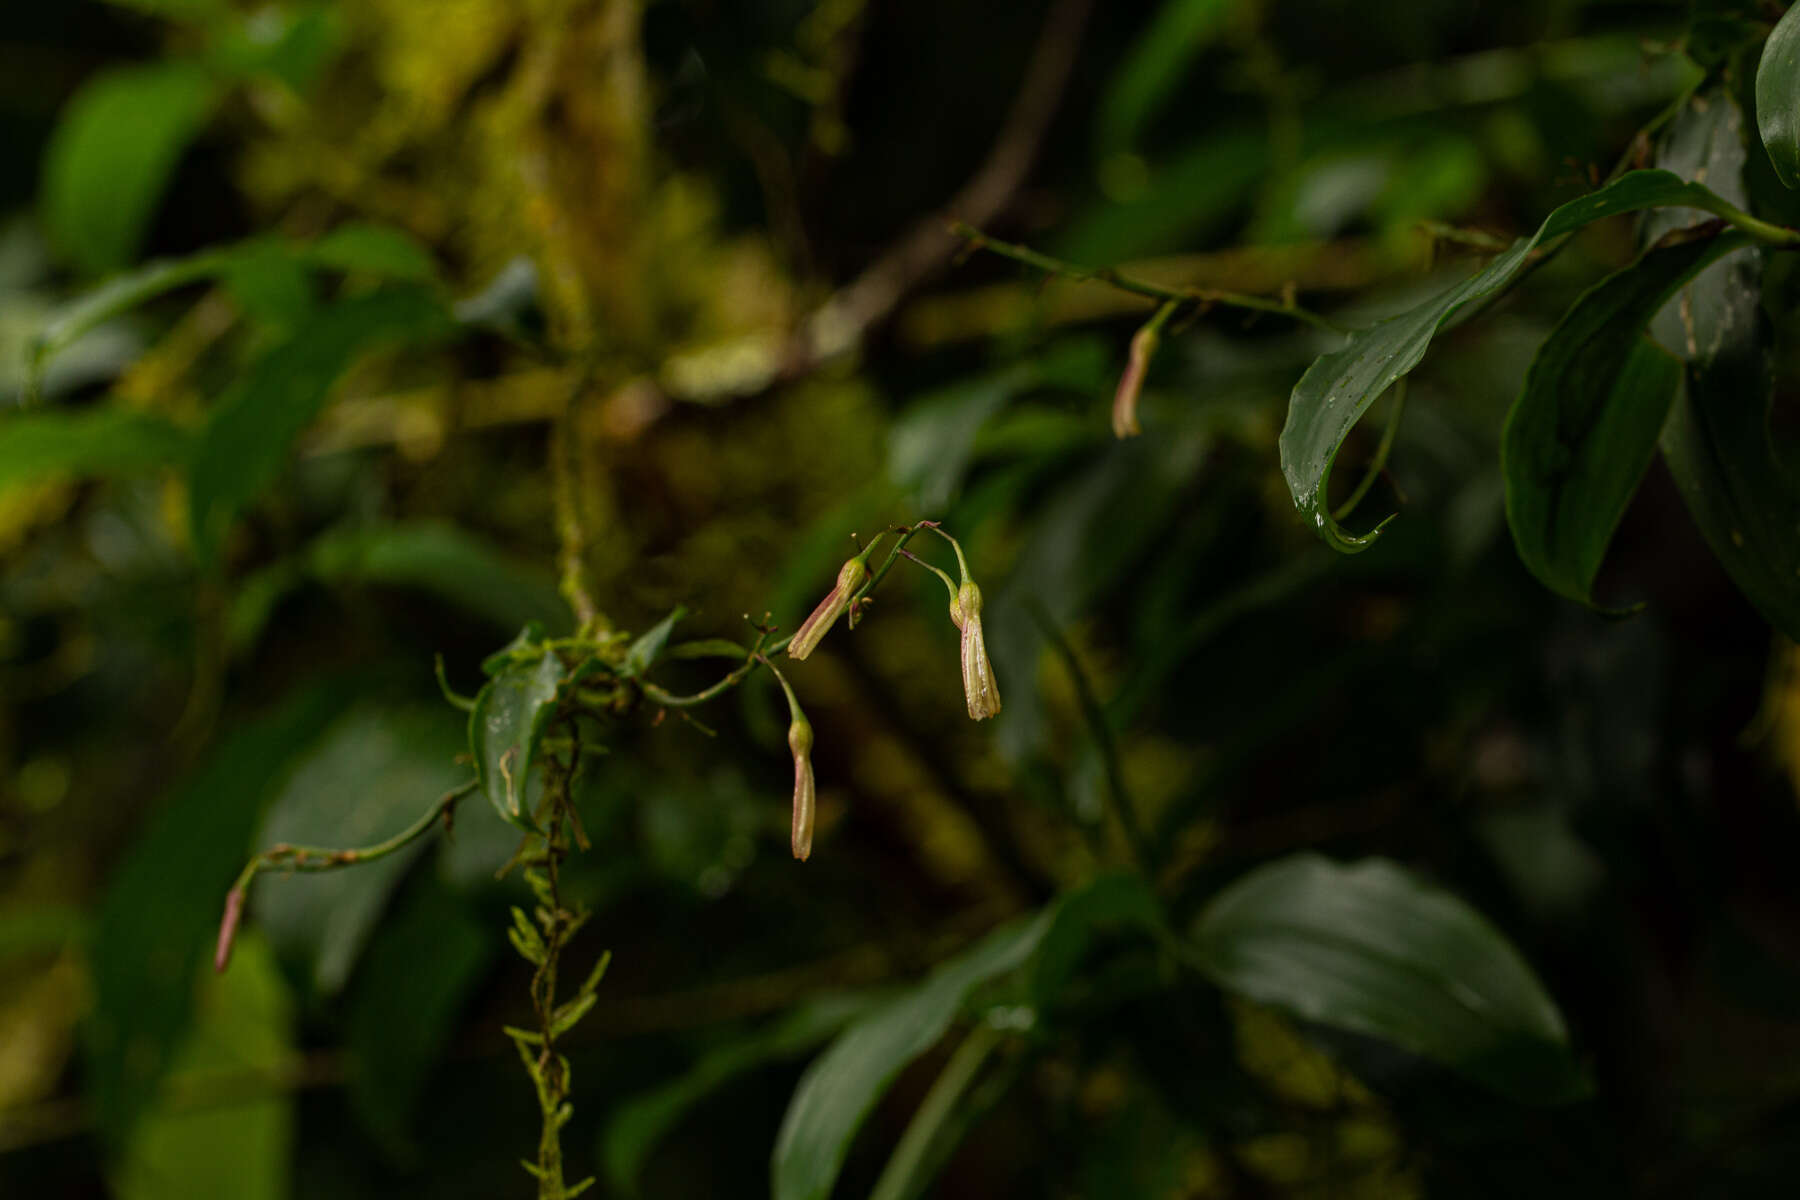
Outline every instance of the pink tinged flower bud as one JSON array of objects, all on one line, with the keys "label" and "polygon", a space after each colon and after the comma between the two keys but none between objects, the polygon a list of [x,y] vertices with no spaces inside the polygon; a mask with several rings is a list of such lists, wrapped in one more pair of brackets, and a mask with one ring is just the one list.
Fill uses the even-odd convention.
[{"label": "pink tinged flower bud", "polygon": [[243,888],[234,886],[228,893],[218,936],[214,962],[215,972],[222,973],[227,967],[244,907],[245,895]]},{"label": "pink tinged flower bud", "polygon": [[1115,394],[1112,416],[1113,433],[1120,439],[1141,434],[1141,428],[1137,416],[1137,404],[1150,362],[1156,351],[1160,338],[1156,328],[1148,325],[1138,330],[1131,342],[1128,362]]},{"label": "pink tinged flower bud", "polygon": [[795,779],[793,801],[791,843],[793,858],[803,862],[809,857],[812,843],[816,806],[816,792],[814,774],[810,760],[813,738],[812,727],[802,717],[791,722],[788,739],[793,756]]},{"label": "pink tinged flower bud", "polygon": [[867,578],[867,567],[860,557],[844,562],[838,574],[836,585],[794,634],[787,648],[788,656],[795,660],[803,660],[811,654],[828,631],[847,610],[852,596]]},{"label": "pink tinged flower bud", "polygon": [[961,667],[969,716],[976,721],[998,714],[1002,706],[985,646],[981,617],[981,592],[973,582],[964,580],[951,602],[950,611],[952,619],[961,632]]}]

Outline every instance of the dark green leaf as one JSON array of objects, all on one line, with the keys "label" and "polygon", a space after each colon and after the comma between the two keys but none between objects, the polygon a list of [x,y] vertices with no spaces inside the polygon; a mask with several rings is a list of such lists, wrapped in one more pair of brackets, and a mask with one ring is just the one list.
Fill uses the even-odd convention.
[{"label": "dark green leaf", "polygon": [[1755,84],[1757,117],[1761,139],[1780,181],[1790,189],[1800,188],[1800,5],[1789,7],[1766,41],[1757,70]]},{"label": "dark green leaf", "polygon": [[646,673],[659,658],[675,625],[688,614],[684,607],[677,606],[656,625],[636,639],[628,650],[623,670],[627,676],[640,677]]},{"label": "dark green leaf", "polygon": [[1391,862],[1375,859],[1347,867],[1310,854],[1293,856],[1254,871],[1213,898],[1193,931],[1202,968],[1223,988],[1309,1021],[1385,1040],[1441,1063],[1509,1097],[1536,1102],[1564,1102],[1580,1093],[1584,1083],[1569,1054],[1563,1018],[1523,959],[1485,919],[1451,895],[1430,886]]},{"label": "dark green leaf", "polygon": [[[362,704],[345,713],[300,760],[271,806],[254,844],[262,847],[281,843],[349,848],[379,842],[407,827],[444,794],[467,778],[467,769],[454,763],[463,739],[456,714],[442,707],[398,709]],[[316,993],[330,996],[341,990],[402,874],[425,845],[422,841],[393,856],[348,870],[311,874],[266,873],[257,879],[250,902],[256,919],[284,959],[301,964]]]},{"label": "dark green leaf", "polygon": [[88,1079],[103,1132],[116,1142],[124,1137],[148,1105],[191,1015],[196,970],[209,954],[227,889],[249,855],[251,838],[263,803],[275,793],[292,759],[342,711],[348,693],[343,685],[326,685],[307,692],[222,740],[193,777],[160,809],[119,870],[100,907],[92,956],[95,998],[88,1039]]},{"label": "dark green leaf", "polygon": [[190,482],[190,511],[196,550],[203,563],[211,563],[234,516],[277,477],[291,443],[319,412],[338,378],[360,354],[379,345],[441,337],[450,330],[449,317],[435,297],[421,290],[384,290],[346,300],[319,313],[294,333],[292,338],[254,363],[242,381],[213,410],[197,451]]},{"label": "dark green leaf", "polygon": [[51,238],[61,251],[87,271],[97,273],[119,269],[135,258],[178,160],[207,121],[221,88],[204,66],[190,62],[172,61],[106,73],[86,85],[70,102],[52,136],[43,168],[43,217]]},{"label": "dark green leaf", "polygon": [[427,876],[377,932],[366,962],[353,983],[348,1006],[345,1040],[350,1057],[349,1086],[351,1102],[360,1117],[394,1153],[407,1150],[407,1129],[429,1075],[496,946],[493,931],[473,915],[466,903]]},{"label": "dark green leaf", "polygon": [[1507,516],[1521,560],[1543,584],[1567,597],[1592,606],[1592,585],[1611,538],[1651,458],[1681,378],[1680,362],[1645,335],[1645,327],[1670,296],[1708,265],[1748,242],[1741,235],[1689,239],[1653,249],[1583,294],[1540,349],[1505,426],[1502,444]]},{"label": "dark green leaf", "polygon": [[200,988],[197,1019],[176,1056],[162,1104],[150,1110],[132,1132],[111,1180],[119,1200],[195,1200],[202,1197],[231,1197],[246,1200],[284,1200],[290,1193],[294,1137],[294,1097],[273,1086],[226,1103],[197,1107],[174,1099],[194,1091],[174,1084],[189,1079],[204,1087],[222,1078],[278,1079],[293,1066],[293,1004],[271,954],[253,933],[241,938],[229,973],[207,978]]},{"label": "dark green leaf", "polygon": [[1379,529],[1359,537],[1342,530],[1331,516],[1327,485],[1332,463],[1343,440],[1376,398],[1420,363],[1434,334],[1465,305],[1499,291],[1512,279],[1539,245],[1607,217],[1654,207],[1691,207],[1721,216],[1737,215],[1737,210],[1707,188],[1665,171],[1634,171],[1595,192],[1558,207],[1531,237],[1520,239],[1473,277],[1407,312],[1352,334],[1344,347],[1317,359],[1294,388],[1280,443],[1282,468],[1295,504],[1330,545],[1343,552],[1354,553],[1373,544]]},{"label": "dark green leaf", "polygon": [[539,647],[547,637],[544,623],[536,620],[528,620],[508,644],[486,658],[481,664],[483,672],[490,677],[496,676],[512,665],[527,658],[536,659]]},{"label": "dark green leaf", "polygon": [[482,687],[470,716],[469,737],[481,790],[499,814],[514,825],[527,829],[534,827],[528,789],[530,772],[544,728],[556,709],[558,691],[566,672],[557,654],[546,650],[539,658],[507,667]]},{"label": "dark green leaf", "polygon": [[366,273],[381,278],[428,283],[437,278],[437,266],[429,251],[410,235],[396,228],[362,222],[349,222],[337,227],[307,248],[305,258],[316,266],[348,272]]},{"label": "dark green leaf", "polygon": [[424,588],[508,629],[534,622],[555,623],[567,612],[551,578],[528,564],[514,561],[475,536],[437,521],[335,531],[316,540],[307,556],[311,570],[319,579]]},{"label": "dark green leaf", "polygon": [[1671,411],[1659,443],[1666,462],[1694,520],[1735,584],[1770,623],[1789,638],[1800,639],[1800,520],[1800,480],[1779,455],[1768,422],[1773,395],[1769,329],[1759,305],[1762,258],[1756,251],[1745,251],[1698,279],[1675,318],[1687,326],[1687,385]]},{"label": "dark green leaf", "polygon": [[1159,910],[1140,879],[1112,875],[1063,896],[1028,920],[1017,921],[993,932],[972,948],[936,969],[925,981],[857,1020],[804,1074],[789,1105],[776,1146],[772,1165],[775,1200],[827,1200],[852,1140],[873,1106],[901,1070],[938,1041],[978,987],[1025,967],[1027,996],[1035,1006],[1055,1000],[1100,926],[1160,926]]},{"label": "dark green leaf", "polygon": [[1130,150],[1145,126],[1182,81],[1190,63],[1220,34],[1238,0],[1164,0],[1148,28],[1143,32],[1113,76],[1099,109],[1099,137],[1102,153]]},{"label": "dark green leaf", "polygon": [[609,1179],[617,1191],[629,1195],[638,1194],[638,1178],[651,1151],[701,1102],[736,1079],[763,1066],[796,1057],[818,1045],[871,1007],[872,998],[862,995],[825,995],[809,1002],[772,1025],[706,1054],[681,1076],[647,1094],[627,1100],[609,1121],[601,1142],[601,1156]]},{"label": "dark green leaf", "polygon": [[195,441],[188,431],[150,414],[115,408],[97,408],[80,411],[35,411],[0,419],[0,491],[15,485],[53,476],[112,477],[135,475],[187,464]]},{"label": "dark green leaf", "polygon": [[708,658],[744,659],[748,657],[748,648],[728,639],[712,638],[679,643],[669,647],[666,652],[669,658],[678,660]]},{"label": "dark green leaf", "polygon": [[772,1187],[775,1200],[828,1200],[852,1139],[875,1104],[904,1066],[935,1045],[961,1010],[967,995],[982,983],[1026,964],[1052,922],[1052,911],[1047,909],[1031,918],[1002,927],[964,953],[939,967],[925,982],[857,1021],[804,1073],[787,1110],[772,1157]]}]

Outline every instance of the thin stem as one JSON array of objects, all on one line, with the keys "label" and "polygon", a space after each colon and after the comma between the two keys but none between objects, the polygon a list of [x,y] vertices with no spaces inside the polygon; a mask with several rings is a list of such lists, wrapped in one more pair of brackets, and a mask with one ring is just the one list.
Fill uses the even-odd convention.
[{"label": "thin stem", "polygon": [[1140,871],[1149,872],[1153,860],[1150,844],[1140,820],[1126,780],[1111,726],[1093,691],[1076,653],[1042,605],[1034,599],[1028,602],[1028,608],[1046,638],[1064,662],[1085,720],[1090,727],[1103,762],[1114,813],[1124,834],[1133,858]]},{"label": "thin stem", "polygon": [[470,782],[445,794],[411,825],[391,838],[367,846],[335,849],[282,843],[272,847],[251,859],[239,876],[234,887],[244,889],[260,871],[280,867],[303,872],[318,872],[372,862],[392,855],[423,836],[461,799],[475,790],[477,782]]},{"label": "thin stem", "polygon": [[1333,519],[1341,522],[1351,514],[1365,497],[1377,478],[1384,472],[1404,413],[1407,379],[1403,376],[1394,383],[1394,402],[1387,426],[1363,477],[1351,494],[1332,514]]},{"label": "thin stem", "polygon": [[937,521],[922,521],[909,526],[903,526],[889,531],[900,535],[879,568],[871,574],[870,579],[851,597],[851,606],[855,606],[872,593],[880,585],[899,557],[903,549],[911,539],[924,530],[937,528]]},{"label": "thin stem", "polygon": [[956,599],[958,592],[958,584],[950,578],[947,573],[926,561],[910,551],[902,550],[900,555],[910,561],[938,576],[948,589],[951,599]]},{"label": "thin stem", "polygon": [[579,441],[574,417],[580,400],[592,383],[591,368],[584,366],[577,369],[576,377],[557,416],[550,440],[550,458],[557,528],[559,537],[559,590],[575,615],[578,628],[585,632],[598,621],[598,609],[585,583],[586,534],[581,520],[580,499],[577,483],[580,474]]},{"label": "thin stem", "polygon": [[1343,328],[1322,315],[1301,307],[1291,299],[1277,300],[1214,288],[1170,287],[1131,276],[1112,268],[1086,268],[1047,255],[1026,246],[995,239],[965,222],[953,222],[950,231],[968,241],[973,248],[987,250],[1047,273],[1079,282],[1098,282],[1126,292],[1158,300],[1201,305],[1219,305],[1285,316],[1333,333],[1344,333]]},{"label": "thin stem", "polygon": [[947,1126],[957,1106],[991,1054],[1001,1045],[1005,1035],[985,1022],[969,1031],[913,1116],[870,1195],[870,1200],[909,1200],[922,1192],[929,1180],[924,1173],[935,1157],[931,1152],[940,1132]]}]

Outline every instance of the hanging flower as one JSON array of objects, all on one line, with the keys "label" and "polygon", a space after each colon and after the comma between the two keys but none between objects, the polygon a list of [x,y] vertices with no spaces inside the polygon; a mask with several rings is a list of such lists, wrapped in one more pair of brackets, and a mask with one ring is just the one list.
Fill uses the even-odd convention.
[{"label": "hanging flower", "polygon": [[965,577],[951,601],[950,612],[953,621],[961,632],[961,668],[969,717],[977,721],[997,714],[1002,707],[984,639],[981,617],[982,598],[978,585]]},{"label": "hanging flower", "polygon": [[809,722],[796,712],[789,729],[788,740],[792,752],[795,777],[792,810],[791,848],[794,859],[804,861],[810,856],[816,809],[816,786],[810,756],[813,743],[813,733]]},{"label": "hanging flower", "polygon": [[1132,339],[1126,368],[1116,390],[1112,414],[1112,424],[1115,437],[1120,439],[1140,435],[1141,428],[1137,415],[1137,405],[1150,361],[1156,351],[1160,339],[1158,330],[1150,325],[1138,330]]},{"label": "hanging flower", "polygon": [[796,661],[803,660],[810,655],[830,629],[848,608],[852,597],[868,576],[864,555],[846,561],[840,569],[834,588],[819,604],[791,638],[787,648],[787,655]]}]

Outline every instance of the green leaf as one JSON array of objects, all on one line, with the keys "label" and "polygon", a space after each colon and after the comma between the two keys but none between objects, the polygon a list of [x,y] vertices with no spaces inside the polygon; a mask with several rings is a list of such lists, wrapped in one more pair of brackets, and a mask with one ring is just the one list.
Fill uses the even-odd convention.
[{"label": "green leaf", "polygon": [[1780,181],[1789,189],[1800,188],[1800,5],[1789,7],[1764,44],[1755,79],[1755,96],[1760,137]]},{"label": "green leaf", "polygon": [[1501,446],[1507,518],[1521,560],[1543,584],[1571,599],[1593,606],[1592,585],[1613,534],[1651,458],[1681,379],[1680,361],[1645,335],[1645,327],[1670,296],[1712,262],[1749,243],[1741,234],[1687,240],[1655,248],[1584,293],[1541,347],[1506,423]]},{"label": "green leaf", "polygon": [[106,73],[86,85],[69,103],[50,139],[43,170],[42,208],[46,229],[58,249],[87,271],[99,273],[120,268],[136,257],[179,159],[207,121],[221,91],[218,81],[199,63],[172,61]]},{"label": "green leaf", "polygon": [[244,19],[214,30],[209,42],[209,58],[222,72],[235,76],[260,76],[276,78],[297,91],[303,91],[317,80],[343,43],[343,23],[330,5],[314,3],[295,8],[268,8],[249,13]]},{"label": "green leaf", "polygon": [[566,613],[551,577],[528,564],[515,561],[485,541],[446,523],[426,521],[333,531],[315,540],[307,554],[308,569],[318,579],[335,582],[358,582],[425,589],[503,627],[517,628],[536,621],[554,624]]},{"label": "green leaf", "polygon": [[464,1008],[487,968],[495,945],[489,928],[448,888],[425,876],[377,931],[366,960],[351,986],[346,1017],[345,1042],[349,1057],[349,1092],[353,1109],[391,1152],[406,1157],[410,1121],[433,1069]]},{"label": "green leaf", "polygon": [[1160,925],[1158,909],[1140,880],[1113,875],[1062,896],[1034,916],[1006,925],[937,969],[927,979],[857,1020],[804,1074],[788,1107],[774,1152],[772,1171],[774,1200],[828,1200],[851,1142],[876,1102],[906,1065],[933,1047],[979,987],[1013,971],[1026,968],[1027,996],[1039,1006],[1055,999],[1100,925]]},{"label": "green leaf", "polygon": [[409,234],[396,228],[364,222],[346,222],[316,241],[306,251],[306,259],[316,266],[348,272],[361,272],[382,278],[426,283],[438,278],[437,265],[429,250]]},{"label": "green leaf", "polygon": [[525,623],[509,643],[483,660],[481,666],[483,673],[491,678],[500,674],[509,667],[529,657],[535,661],[546,635],[545,625],[535,619]]},{"label": "green leaf", "polygon": [[230,1079],[278,1080],[293,1064],[293,1005],[272,956],[259,939],[250,933],[240,938],[229,973],[207,978],[200,990],[197,1021],[176,1057],[166,1092],[133,1131],[111,1180],[119,1200],[238,1200],[285,1200],[290,1194],[295,1129],[293,1096],[272,1085],[255,1096],[229,1096],[229,1103],[193,1103],[196,1090],[202,1100]]},{"label": "green leaf", "polygon": [[976,946],[939,967],[924,983],[906,992],[856,1022],[804,1074],[789,1105],[773,1152],[772,1187],[775,1200],[828,1200],[852,1140],[876,1102],[906,1065],[932,1047],[944,1034],[976,986],[1025,964],[1051,925],[1052,911],[1047,909],[1031,918],[1010,923],[981,940]]},{"label": "green leaf", "polygon": [[401,231],[354,221],[310,244],[269,237],[258,237],[179,259],[157,260],[116,276],[56,310],[37,335],[31,350],[31,378],[39,378],[50,360],[96,326],[164,294],[200,281],[222,278],[230,280],[242,303],[248,294],[253,302],[265,291],[256,275],[270,271],[275,259],[317,270],[353,271],[405,281],[426,282],[435,279],[435,267],[424,250]]},{"label": "green leaf", "polygon": [[683,1075],[646,1094],[624,1101],[610,1120],[601,1139],[600,1156],[613,1188],[624,1195],[639,1195],[638,1179],[652,1150],[702,1101],[737,1079],[761,1067],[805,1053],[869,1010],[874,1000],[867,995],[843,994],[816,997],[771,1025],[704,1055]]},{"label": "green leaf", "polygon": [[1677,399],[1661,434],[1660,449],[1689,510],[1711,549],[1738,588],[1773,626],[1790,639],[1800,639],[1800,518],[1800,479],[1779,454],[1768,423],[1774,394],[1770,328],[1760,309],[1762,256],[1753,250],[1723,262],[1694,284],[1684,304],[1669,306],[1686,328],[1686,388]]},{"label": "green leaf", "polygon": [[1238,0],[1165,0],[1148,28],[1142,33],[1114,74],[1099,109],[1099,140],[1103,154],[1131,149],[1148,120],[1153,117],[1181,82],[1190,64],[1222,31]]},{"label": "green leaf", "polygon": [[628,649],[624,667],[624,674],[630,677],[642,677],[658,660],[676,624],[687,615],[687,609],[678,605],[656,625],[636,639]]},{"label": "green leaf", "polygon": [[153,415],[117,408],[104,407],[78,411],[65,410],[35,411],[0,419],[0,492],[17,485],[53,476],[118,477],[149,473],[161,469],[184,466],[190,459],[195,438],[186,430]]},{"label": "green leaf", "polygon": [[[378,842],[407,827],[440,797],[466,779],[466,769],[454,763],[463,738],[455,714],[439,706],[400,709],[365,703],[348,710],[300,760],[271,805],[254,843],[258,847],[280,843],[348,848]],[[257,922],[286,961],[299,963],[317,995],[334,995],[342,989],[406,868],[424,848],[423,840],[390,857],[346,870],[311,874],[265,873],[255,882],[249,904]]]},{"label": "green leaf", "polygon": [[149,1104],[190,1018],[196,970],[209,954],[226,892],[250,852],[251,836],[264,801],[274,795],[294,757],[342,711],[349,692],[344,684],[327,684],[308,691],[223,739],[191,778],[161,807],[114,877],[99,910],[92,957],[95,999],[88,1032],[88,1084],[103,1131],[115,1144],[123,1139]]},{"label": "green leaf", "polygon": [[1352,334],[1343,348],[1317,358],[1294,388],[1280,442],[1281,466],[1295,504],[1330,545],[1345,553],[1359,552],[1375,542],[1380,527],[1361,537],[1346,533],[1331,516],[1327,485],[1333,460],[1345,437],[1378,396],[1420,363],[1435,333],[1464,306],[1501,290],[1525,264],[1531,252],[1544,242],[1573,232],[1596,220],[1653,207],[1689,207],[1724,216],[1739,216],[1738,210],[1707,188],[1665,171],[1634,171],[1595,192],[1558,207],[1531,237],[1520,239],[1471,278],[1407,312]]},{"label": "green leaf", "polygon": [[295,332],[292,338],[254,363],[239,385],[216,405],[201,438],[190,480],[190,513],[196,552],[203,563],[212,563],[234,517],[279,474],[290,444],[321,410],[335,382],[359,355],[379,345],[440,338],[450,331],[449,317],[435,296],[413,288],[380,291],[349,299],[320,312]]},{"label": "green leaf", "polygon": [[558,690],[567,672],[554,651],[544,651],[539,658],[507,667],[482,687],[470,716],[469,737],[481,790],[499,814],[509,822],[523,829],[534,829],[528,786],[529,775],[544,728],[555,712]]},{"label": "green leaf", "polygon": [[1194,937],[1201,967],[1223,988],[1308,1021],[1388,1041],[1413,1053],[1435,1060],[1508,1097],[1552,1104],[1576,1098],[1586,1085],[1570,1056],[1562,1017],[1524,960],[1486,920],[1453,896],[1427,884],[1393,863],[1375,858],[1349,867],[1303,853],[1258,869],[1212,898],[1195,926]]}]

